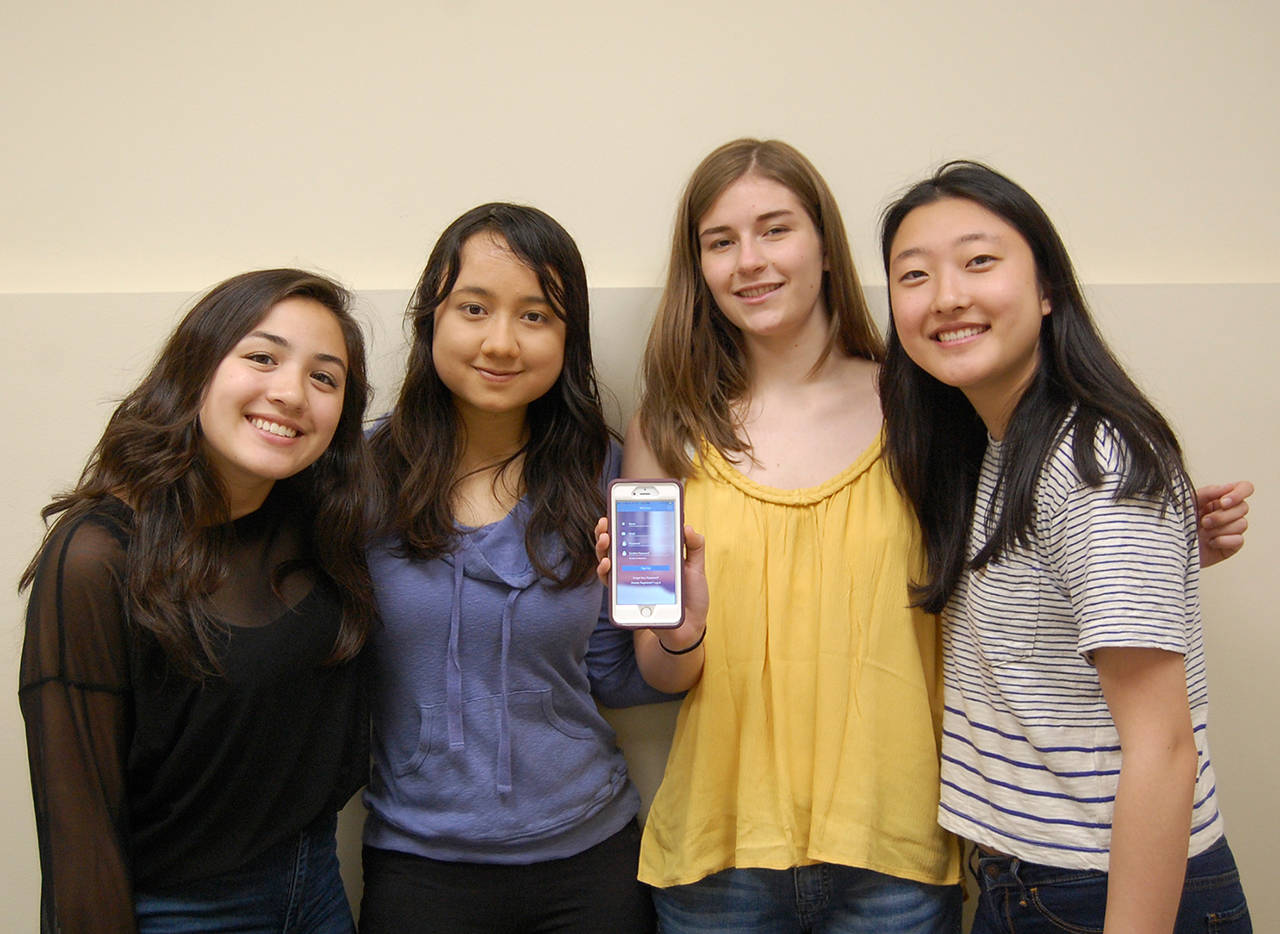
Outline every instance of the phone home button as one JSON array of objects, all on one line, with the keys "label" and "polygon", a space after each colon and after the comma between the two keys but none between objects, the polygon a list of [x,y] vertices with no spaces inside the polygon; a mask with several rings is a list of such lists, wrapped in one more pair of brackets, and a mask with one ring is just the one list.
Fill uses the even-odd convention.
[{"label": "phone home button", "polygon": [[647,618],[652,616],[653,608],[650,606],[643,606],[639,609],[642,616]]}]

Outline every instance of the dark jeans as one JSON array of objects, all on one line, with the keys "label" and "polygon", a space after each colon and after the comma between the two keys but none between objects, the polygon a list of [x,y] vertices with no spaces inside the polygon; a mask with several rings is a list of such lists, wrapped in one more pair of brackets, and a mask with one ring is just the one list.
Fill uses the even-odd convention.
[{"label": "dark jeans", "polygon": [[731,931],[764,934],[959,934],[961,927],[961,890],[959,885],[932,885],[895,877],[865,869],[823,863],[786,869],[740,868],[727,869],[690,884],[654,890],[661,934],[718,934]]},{"label": "dark jeans", "polygon": [[[986,856],[979,853],[974,871],[981,889],[972,934],[1056,934],[1060,932],[1102,932],[1107,893],[1107,874],[1099,871],[1065,869],[1023,862],[1011,856]],[[1175,934],[1210,932],[1252,933],[1251,921],[1235,862],[1225,837],[1204,852],[1188,860],[1187,874],[1174,930]]]},{"label": "dark jeans", "polygon": [[315,822],[300,834],[277,845],[230,873],[169,888],[135,892],[135,906],[140,934],[181,934],[185,932],[255,934],[354,934],[354,924],[339,871],[335,838],[336,814]]},{"label": "dark jeans", "polygon": [[467,934],[534,934],[538,932],[562,932],[566,934],[652,934],[655,925],[649,888],[637,881],[640,830],[634,820],[615,835],[581,853],[567,858],[521,865],[446,862],[367,846],[363,849],[364,888],[360,924],[361,934]]}]

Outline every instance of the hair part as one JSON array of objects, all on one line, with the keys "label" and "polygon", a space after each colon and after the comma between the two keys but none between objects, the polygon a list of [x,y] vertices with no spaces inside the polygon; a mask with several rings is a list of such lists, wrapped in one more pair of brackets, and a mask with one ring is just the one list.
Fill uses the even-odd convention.
[{"label": "hair part", "polygon": [[[1039,366],[1008,421],[995,495],[1004,498],[1000,518],[968,567],[983,567],[1007,549],[1028,544],[1033,533],[1036,485],[1044,466],[1064,437],[1071,434],[1073,461],[1083,480],[1096,487],[1103,478],[1094,443],[1099,429],[1113,430],[1127,452],[1127,469],[1117,496],[1147,495],[1176,501],[1189,490],[1179,444],[1170,426],[1121,367],[1096,328],[1065,245],[1043,208],[1020,185],[981,163],[960,160],[945,163],[932,176],[914,185],[885,209],[881,222],[881,255],[888,276],[894,237],[906,217],[917,208],[948,198],[965,199],[997,215],[1016,229],[1032,250],[1040,291],[1049,301],[1051,312],[1041,319]],[[981,466],[987,443],[986,427],[962,392],[932,377],[907,355],[896,332],[891,306],[886,358],[880,374],[880,395],[885,415],[887,460],[892,476],[912,504],[922,528],[926,557],[926,577],[914,590],[915,603],[933,613],[942,611],[966,566],[965,555]]]},{"label": "hair part", "polygon": [[[436,311],[454,290],[460,270],[462,249],[473,236],[488,235],[501,242],[534,273],[545,296],[566,326],[563,370],[549,391],[529,405],[527,415],[528,441],[499,468],[499,474],[523,454],[521,485],[531,507],[525,546],[537,571],[562,586],[581,585],[593,575],[596,561],[591,531],[605,507],[600,482],[611,434],[604,418],[590,347],[589,300],[585,267],[575,242],[560,224],[536,207],[491,202],[469,210],[449,225],[433,247],[405,314],[413,336],[406,372],[395,408],[373,433],[371,443],[384,503],[379,534],[396,539],[401,554],[421,561],[441,557],[455,549],[459,532],[452,508],[467,437],[451,393],[435,370],[432,351]],[[570,555],[566,568],[552,568],[544,556],[544,543],[550,535],[559,535]]]},{"label": "hair part", "polygon": [[726,456],[751,452],[743,435],[736,405],[750,393],[746,348],[739,330],[719,311],[702,274],[698,223],[729,185],[749,175],[780,183],[800,200],[819,235],[826,264],[821,292],[830,317],[827,340],[813,368],[818,369],[833,352],[880,361],[885,347],[865,300],[838,205],[826,181],[801,153],[782,141],[743,138],[726,143],[708,155],[693,172],[678,204],[666,282],[642,360],[643,385],[638,411],[646,440],[664,468],[674,476],[687,477],[692,469],[691,454],[704,439]]},{"label": "hair part", "polygon": [[[311,516],[310,541],[314,565],[335,584],[344,604],[341,624],[328,663],[351,660],[366,641],[376,610],[364,554],[369,463],[361,427],[369,392],[362,330],[350,311],[350,293],[330,278],[296,269],[282,268],[248,272],[225,280],[200,297],[172,332],[145,378],[118,404],[74,488],[55,497],[40,513],[45,521],[61,516],[44,540],[60,525],[86,514],[111,495],[124,499],[134,512],[127,558],[126,596],[131,620],[154,636],[176,668],[195,678],[220,673],[219,651],[227,628],[210,613],[210,598],[226,574],[228,491],[204,453],[198,419],[205,394],[219,364],[278,303],[294,296],[314,300],[333,313],[343,335],[348,357],[341,415],[333,439],[320,457],[303,471],[272,486]],[[20,590],[32,584],[44,544],[22,574]],[[275,568],[276,581],[296,568]]]}]

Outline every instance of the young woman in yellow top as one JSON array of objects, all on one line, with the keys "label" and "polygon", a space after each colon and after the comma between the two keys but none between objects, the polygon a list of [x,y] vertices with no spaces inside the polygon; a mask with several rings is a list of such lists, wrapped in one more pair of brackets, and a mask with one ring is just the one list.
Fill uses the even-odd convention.
[{"label": "young woman in yellow top", "polygon": [[[836,203],[823,178],[799,152],[784,143],[743,139],[719,147],[695,169],[679,205],[667,282],[643,360],[644,390],[625,443],[624,476],[678,476],[686,480],[686,521],[704,534],[711,603],[702,644],[681,656],[683,678],[663,682],[664,690],[687,689],[665,775],[648,816],[639,877],[652,885],[663,934],[720,931],[958,932],[960,923],[960,846],[936,821],[939,790],[940,661],[936,617],[908,607],[908,587],[922,572],[919,530],[881,458],[881,411],[875,383],[884,345],[866,307]],[[1244,505],[1233,489],[1236,505],[1217,514],[1224,549],[1238,548]],[[701,625],[662,634],[668,653],[692,648]]]}]

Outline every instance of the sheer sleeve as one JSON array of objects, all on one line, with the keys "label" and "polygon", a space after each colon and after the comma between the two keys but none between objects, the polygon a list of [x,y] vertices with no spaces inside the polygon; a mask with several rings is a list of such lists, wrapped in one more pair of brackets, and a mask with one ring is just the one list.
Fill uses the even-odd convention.
[{"label": "sheer sleeve", "polygon": [[128,822],[125,777],[129,715],[128,664],[123,596],[125,551],[118,529],[111,529],[108,520],[93,513],[67,524],[47,540],[30,594],[22,656],[19,695],[25,723],[42,872],[41,931],[134,932],[136,928],[127,844]]}]

